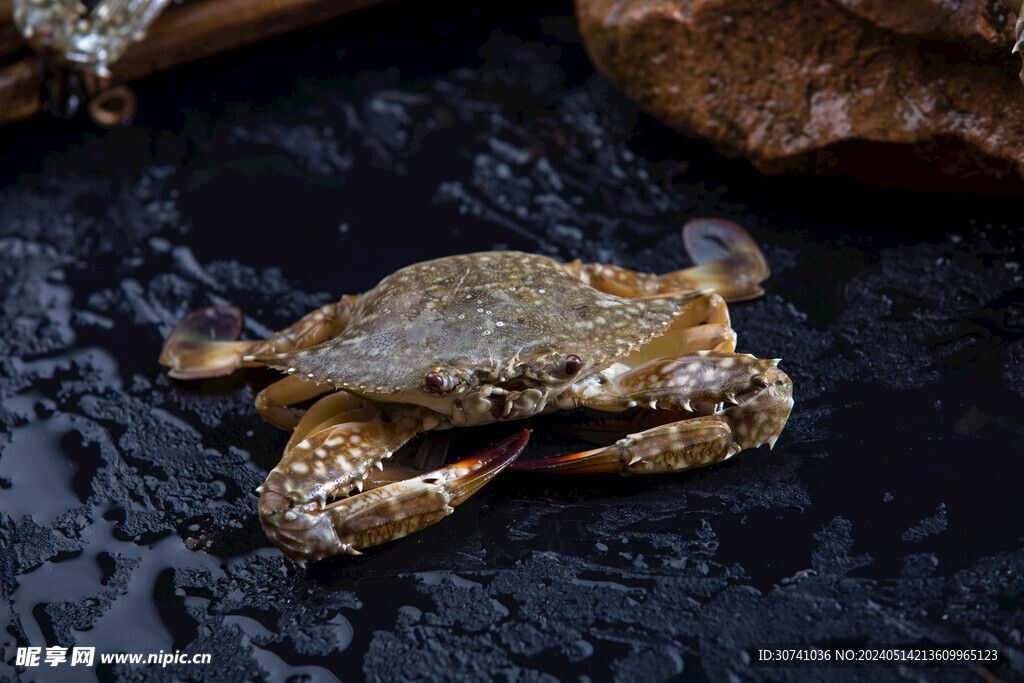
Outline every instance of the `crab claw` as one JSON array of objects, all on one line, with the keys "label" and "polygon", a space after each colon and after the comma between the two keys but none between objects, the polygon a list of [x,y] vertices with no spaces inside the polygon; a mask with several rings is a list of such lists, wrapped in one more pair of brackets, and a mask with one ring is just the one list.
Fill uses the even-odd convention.
[{"label": "crab claw", "polygon": [[321,510],[314,500],[298,506],[276,490],[264,490],[259,501],[261,521],[269,538],[294,560],[303,562],[340,554],[358,554],[360,549],[400,538],[439,521],[516,459],[528,443],[530,430],[523,431],[468,458],[414,478],[386,485],[336,501]]},{"label": "crab claw", "polygon": [[236,342],[242,328],[242,313],[237,307],[226,305],[216,305],[198,310],[188,315],[175,326],[164,345],[159,358],[160,363],[170,368],[168,375],[178,379],[191,379],[215,377],[230,374],[240,367],[242,354],[250,346],[250,342]]},{"label": "crab claw", "polygon": [[770,271],[767,261],[757,244],[746,231],[730,221],[712,218],[701,218],[689,221],[683,228],[684,245],[689,256],[698,265],[683,271],[702,289],[713,289],[724,298],[730,301],[739,301],[755,298],[764,293],[759,283],[769,278]]},{"label": "crab claw", "polygon": [[673,472],[708,465],[730,457],[742,449],[731,439],[731,427],[716,416],[704,416],[664,425],[626,436],[610,446],[559,456],[520,462],[511,469],[518,471],[542,471],[552,473],[617,473],[624,474]]},{"label": "crab claw", "polygon": [[789,417],[793,404],[791,379],[777,367],[777,360],[760,359],[744,354],[705,351],[681,357],[656,359],[634,369],[616,380],[622,395],[637,404],[659,410],[662,420],[672,420],[624,437],[606,447],[561,456],[518,462],[511,469],[553,472],[615,472],[623,474],[648,474],[672,472],[705,466],[729,458],[744,449],[756,448],[763,444],[774,445]]}]

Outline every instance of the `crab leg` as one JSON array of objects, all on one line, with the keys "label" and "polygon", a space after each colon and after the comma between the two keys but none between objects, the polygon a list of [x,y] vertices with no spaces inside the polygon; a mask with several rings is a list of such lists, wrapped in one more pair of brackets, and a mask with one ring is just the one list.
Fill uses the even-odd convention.
[{"label": "crab leg", "polygon": [[741,450],[767,444],[773,446],[788,418],[793,404],[791,380],[776,366],[777,360],[762,360],[743,354],[703,351],[692,355],[659,359],[644,364],[615,379],[619,393],[586,398],[583,404],[603,410],[620,410],[631,405],[666,410],[666,416],[673,419],[683,411],[711,413],[666,423],[625,437],[610,446],[567,455],[517,463],[512,469],[572,472],[664,473],[701,467],[730,457]]},{"label": "crab leg", "polygon": [[[264,488],[259,505],[262,523],[269,537],[290,557],[300,563],[339,554],[359,554],[359,549],[397,539],[439,521],[511,463],[522,451],[528,441],[529,429],[469,458],[411,479],[388,484],[324,506],[312,501],[297,503],[274,488]],[[269,478],[265,487],[272,486]]]},{"label": "crab leg", "polygon": [[289,405],[301,402],[335,389],[331,384],[320,384],[293,376],[288,376],[266,387],[257,394],[255,401],[255,407],[265,419],[281,429],[288,431],[293,430],[306,411],[289,407]]},{"label": "crab leg", "polygon": [[160,363],[170,368],[168,375],[180,379],[192,379],[222,376],[230,374],[239,368],[262,365],[257,361],[246,360],[247,356],[280,353],[309,347],[339,333],[344,329],[359,298],[347,295],[337,302],[320,308],[308,314],[291,326],[274,334],[269,340],[235,341],[241,331],[242,315],[237,307],[222,305],[207,307],[194,312],[182,319],[171,332],[161,352]]},{"label": "crab leg", "polygon": [[730,327],[721,325],[707,324],[680,331],[674,335],[673,346],[676,351],[682,353],[690,353],[702,350],[711,350],[733,352],[736,347],[737,335]]},{"label": "crab leg", "polygon": [[651,340],[623,361],[632,367],[654,359],[703,350],[734,351],[736,344],[736,333],[731,329],[728,308],[723,298],[718,294],[712,292],[699,297],[689,303],[673,321],[671,325],[663,335]]},{"label": "crab leg", "polygon": [[758,284],[769,277],[770,271],[765,257],[753,239],[738,225],[726,220],[705,218],[690,221],[683,229],[684,246],[696,266],[662,275],[640,273],[621,267],[597,263],[585,264],[574,262],[568,265],[583,281],[600,290],[623,297],[644,297],[661,296],[683,292],[713,289],[728,301],[740,301],[758,297],[764,292]]}]

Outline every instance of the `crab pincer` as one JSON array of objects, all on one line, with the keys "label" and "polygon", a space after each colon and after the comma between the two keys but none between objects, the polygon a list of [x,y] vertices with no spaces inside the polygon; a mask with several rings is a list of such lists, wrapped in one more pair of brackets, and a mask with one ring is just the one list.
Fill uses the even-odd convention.
[{"label": "crab pincer", "polygon": [[650,361],[614,379],[618,394],[613,397],[602,397],[600,407],[613,408],[615,400],[621,405],[662,411],[663,423],[642,431],[626,435],[610,446],[565,455],[517,462],[512,470],[576,473],[610,472],[624,474],[650,474],[680,471],[704,466],[727,459],[744,449],[755,448],[766,443],[772,448],[787,421],[793,405],[791,380],[777,367],[778,359],[759,359],[747,354],[710,351],[702,351],[691,355]]},{"label": "crab pincer", "polygon": [[413,478],[383,485],[352,496],[334,501],[324,507],[313,499],[297,505],[285,494],[264,486],[259,503],[261,521],[269,538],[293,560],[303,562],[340,554],[360,554],[359,549],[398,539],[440,521],[515,460],[528,443],[530,430],[522,431],[468,458]]}]

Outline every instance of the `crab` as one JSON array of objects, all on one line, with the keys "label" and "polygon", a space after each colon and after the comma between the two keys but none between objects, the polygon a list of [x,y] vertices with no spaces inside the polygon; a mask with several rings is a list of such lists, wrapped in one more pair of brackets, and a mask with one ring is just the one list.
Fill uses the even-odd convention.
[{"label": "crab", "polygon": [[[793,407],[791,380],[771,361],[737,352],[726,301],[757,297],[770,270],[758,246],[740,227],[722,220],[699,219],[684,227],[684,245],[697,266],[659,276],[605,264],[563,263],[541,255],[504,251],[456,255],[411,265],[391,274],[363,295],[348,295],[311,313],[267,340],[236,341],[243,321],[237,307],[218,305],[185,316],[168,337],[159,360],[175,379],[196,379],[230,374],[243,367],[266,365],[287,374],[258,393],[255,407],[269,422],[292,432],[281,460],[258,489],[260,519],[269,538],[287,555],[300,563],[359,550],[401,537],[439,521],[506,467],[533,472],[671,473],[711,464],[766,443],[773,447]],[[528,429],[461,461],[420,474],[390,457],[416,434],[523,418],[579,407],[618,414],[643,428],[603,447],[565,455],[516,462],[528,439]]]}]

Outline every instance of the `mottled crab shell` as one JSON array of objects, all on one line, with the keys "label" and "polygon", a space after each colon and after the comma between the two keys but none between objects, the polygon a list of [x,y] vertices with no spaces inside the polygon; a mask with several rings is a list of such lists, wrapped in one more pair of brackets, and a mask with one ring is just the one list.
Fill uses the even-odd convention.
[{"label": "mottled crab shell", "polygon": [[511,251],[457,255],[415,264],[389,275],[363,297],[343,333],[306,350],[261,358],[269,365],[304,378],[387,400],[387,395],[422,390],[426,373],[440,366],[476,369],[506,367],[514,357],[527,362],[545,353],[577,354],[587,368],[600,368],[662,333],[694,293],[646,299],[621,298],[592,288],[567,271],[559,262],[543,256]]}]

